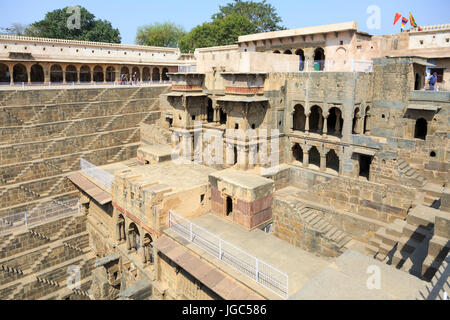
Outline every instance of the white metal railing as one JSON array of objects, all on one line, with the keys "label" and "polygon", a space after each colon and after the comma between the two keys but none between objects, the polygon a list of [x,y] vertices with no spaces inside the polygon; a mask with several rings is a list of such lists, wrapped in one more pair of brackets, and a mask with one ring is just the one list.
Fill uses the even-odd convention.
[{"label": "white metal railing", "polygon": [[363,60],[349,59],[347,60],[329,60],[307,61],[287,62],[274,62],[272,65],[272,71],[275,72],[341,72],[373,72],[373,61],[369,60]]},{"label": "white metal railing", "polygon": [[104,170],[99,168],[88,161],[82,158],[80,160],[81,173],[82,172],[87,175],[96,180],[102,184],[108,189],[110,190],[112,184],[114,180],[114,175],[109,173]]},{"label": "white metal railing", "polygon": [[184,238],[230,266],[236,270],[252,279],[270,290],[281,297],[287,299],[289,294],[289,278],[287,274],[261,260],[238,248],[230,243],[225,241],[201,227],[193,223],[170,210],[169,213],[169,228]]},{"label": "white metal railing", "polygon": [[188,65],[184,66],[178,66],[178,72],[181,73],[195,73],[197,69],[197,66],[195,65]]},{"label": "white metal railing", "polygon": [[0,235],[4,235],[23,230],[27,230],[35,225],[59,218],[73,215],[79,213],[81,209],[79,199],[75,198],[69,200],[50,203],[44,206],[35,208],[27,211],[21,212],[8,216],[0,217]]}]

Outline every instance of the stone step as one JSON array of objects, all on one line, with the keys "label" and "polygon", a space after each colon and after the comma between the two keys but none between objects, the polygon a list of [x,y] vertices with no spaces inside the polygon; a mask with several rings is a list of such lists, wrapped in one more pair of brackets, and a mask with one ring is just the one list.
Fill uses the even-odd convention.
[{"label": "stone step", "polygon": [[418,205],[417,207],[411,210],[408,214],[407,219],[407,223],[414,226],[422,226],[428,229],[430,229],[434,227],[435,221],[435,216],[439,211],[435,209],[421,205]]},{"label": "stone step", "polygon": [[378,253],[379,249],[380,248],[370,245],[366,245],[365,249],[367,253],[368,253],[372,256],[374,256]]},{"label": "stone step", "polygon": [[414,252],[421,244],[421,242],[419,242],[413,239],[414,238],[403,237],[399,240],[398,245],[398,247],[399,251],[408,253],[410,254]]},{"label": "stone step", "polygon": [[412,238],[417,241],[420,242],[424,240],[427,235],[430,235],[431,231],[425,228],[420,226],[418,227],[413,225],[407,224],[406,224],[403,230],[403,234],[402,237]]},{"label": "stone step", "polygon": [[407,224],[406,221],[398,219],[397,218],[394,222],[394,223],[389,224],[386,229],[386,234],[396,237],[401,237],[403,234],[403,229],[406,224]]},{"label": "stone step", "polygon": [[394,247],[398,242],[400,238],[400,237],[393,236],[386,233],[384,229],[377,231],[376,236],[385,244]]}]

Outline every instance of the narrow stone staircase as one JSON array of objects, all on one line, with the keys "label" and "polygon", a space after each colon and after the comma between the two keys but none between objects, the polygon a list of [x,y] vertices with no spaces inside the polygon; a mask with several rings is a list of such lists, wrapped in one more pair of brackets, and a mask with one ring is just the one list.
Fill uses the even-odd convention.
[{"label": "narrow stone staircase", "polygon": [[397,162],[397,169],[400,176],[400,178],[399,176],[400,182],[417,187],[422,187],[426,182],[426,181],[420,174],[417,170],[413,168],[405,161],[401,159],[400,158]]}]

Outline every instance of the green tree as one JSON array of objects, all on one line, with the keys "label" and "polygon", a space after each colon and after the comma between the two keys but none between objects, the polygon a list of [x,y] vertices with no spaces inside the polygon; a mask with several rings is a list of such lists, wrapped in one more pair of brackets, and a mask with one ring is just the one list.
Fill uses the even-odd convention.
[{"label": "green tree", "polygon": [[96,19],[95,15],[91,13],[84,8],[80,6],[80,27],[78,28],[68,27],[68,23],[74,15],[73,11],[68,10],[69,7],[62,8],[47,13],[44,19],[31,24],[29,28],[25,29],[25,36],[52,38],[74,40],[90,41],[114,43],[120,43],[121,39],[119,30],[112,27],[111,23],[105,20]]},{"label": "green tree", "polygon": [[270,4],[266,3],[266,0],[260,2],[248,1],[234,0],[234,3],[230,3],[225,6],[219,6],[219,12],[212,16],[213,20],[233,14],[237,14],[245,16],[253,25],[253,29],[251,33],[257,33],[275,31],[285,29],[280,24],[282,21],[281,17],[277,14],[276,9]]},{"label": "green tree", "polygon": [[28,26],[18,23],[14,23],[9,27],[3,28],[0,28],[0,34],[13,35],[20,36],[24,35],[26,27]]},{"label": "green tree", "polygon": [[211,22],[200,25],[193,29],[180,40],[180,50],[184,52],[193,51],[197,48],[227,45],[232,44],[237,42],[239,36],[249,34],[253,29],[252,23],[244,16],[237,14],[232,14],[222,18],[218,18]]},{"label": "green tree", "polygon": [[174,23],[167,22],[165,23],[155,23],[151,25],[142,26],[138,28],[137,33],[136,39],[136,43],[140,45],[155,46],[166,47],[170,47],[174,48],[179,46],[179,42],[181,38],[186,34],[185,30],[180,26],[175,25]]}]

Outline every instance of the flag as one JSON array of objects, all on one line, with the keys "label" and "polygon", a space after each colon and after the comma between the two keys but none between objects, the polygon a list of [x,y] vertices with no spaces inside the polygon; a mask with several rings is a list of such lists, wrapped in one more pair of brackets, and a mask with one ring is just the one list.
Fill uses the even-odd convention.
[{"label": "flag", "polygon": [[394,26],[402,16],[401,14],[397,13],[396,14],[394,20]]},{"label": "flag", "polygon": [[402,16],[401,30],[403,31],[407,24],[409,20],[407,18],[403,17]]},{"label": "flag", "polygon": [[416,29],[417,27],[417,25],[413,16],[411,12],[410,13],[410,20],[411,26],[415,27]]}]

